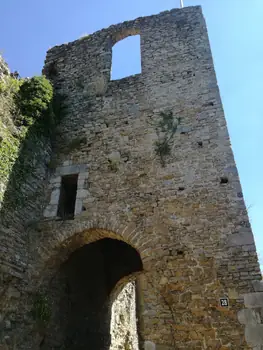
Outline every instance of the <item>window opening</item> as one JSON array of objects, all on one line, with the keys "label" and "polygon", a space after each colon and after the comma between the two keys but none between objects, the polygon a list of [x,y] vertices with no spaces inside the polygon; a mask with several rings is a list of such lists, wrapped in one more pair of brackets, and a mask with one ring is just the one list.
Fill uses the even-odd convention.
[{"label": "window opening", "polygon": [[113,46],[112,55],[112,63],[111,76],[111,80],[115,80],[119,79],[136,74],[141,74],[141,62],[140,39],[140,35],[133,35],[135,36],[130,36],[120,41]]},{"label": "window opening", "polygon": [[78,174],[73,174],[75,175],[70,175],[62,176],[60,194],[58,209],[58,216],[64,219],[73,219],[74,217],[77,188]]}]

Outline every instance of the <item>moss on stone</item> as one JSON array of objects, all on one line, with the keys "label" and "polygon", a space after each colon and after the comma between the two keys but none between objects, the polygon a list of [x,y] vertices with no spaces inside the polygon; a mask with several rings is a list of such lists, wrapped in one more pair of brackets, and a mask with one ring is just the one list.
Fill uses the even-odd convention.
[{"label": "moss on stone", "polygon": [[10,175],[12,171],[13,166],[18,156],[19,152],[19,139],[13,136],[12,134],[2,122],[0,119],[0,131],[1,135],[0,146],[0,165],[1,163],[0,172],[0,184],[2,184],[2,187],[0,189],[0,200],[2,200],[4,192],[5,185],[8,181]]},{"label": "moss on stone", "polygon": [[9,76],[1,80],[0,91],[0,96],[2,103],[0,106],[1,111],[0,130],[0,160],[1,164],[0,173],[0,200],[4,202],[7,207],[16,207],[24,204],[27,196],[22,192],[22,186],[26,181],[26,179],[32,177],[37,166],[42,159],[38,159],[39,155],[43,152],[43,147],[50,138],[51,134],[57,123],[56,117],[53,106],[53,88],[49,80],[42,76],[24,80],[20,79],[16,79]]},{"label": "moss on stone", "polygon": [[42,325],[46,325],[49,321],[51,316],[51,310],[50,303],[48,298],[45,294],[41,293],[37,293],[37,294],[34,301],[33,308],[32,312],[35,320]]},{"label": "moss on stone", "polygon": [[173,114],[170,110],[169,112],[161,112],[160,115],[160,119],[158,123],[156,125],[156,132],[158,139],[155,143],[155,153],[159,156],[161,164],[164,168],[165,164],[165,157],[171,154],[173,137],[177,130],[179,123],[180,125],[181,118],[174,118]]}]

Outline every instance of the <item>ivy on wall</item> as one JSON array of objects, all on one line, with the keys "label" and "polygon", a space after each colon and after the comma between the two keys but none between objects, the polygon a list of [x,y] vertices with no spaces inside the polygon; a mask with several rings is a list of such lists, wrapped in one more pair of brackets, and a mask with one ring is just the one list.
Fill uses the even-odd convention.
[{"label": "ivy on wall", "polygon": [[[1,138],[0,145],[0,184],[4,184],[7,183],[8,179],[18,155],[19,151],[19,141],[20,140],[15,137],[6,129],[1,120],[0,121]],[[1,187],[0,194],[0,200],[2,200],[3,196],[3,192]]]},{"label": "ivy on wall", "polygon": [[[25,195],[21,192],[21,185],[25,182],[26,178],[33,174],[38,162],[42,160],[37,158],[39,154],[43,153],[43,148],[50,138],[55,127],[61,118],[60,107],[60,101],[57,96],[54,98],[52,85],[45,76],[39,76],[28,79],[19,79],[16,77],[8,76],[0,82],[0,103],[0,110],[1,119],[0,124],[0,202],[2,201],[9,207],[13,208],[24,204],[27,199]],[[10,121],[10,114],[13,119]]]},{"label": "ivy on wall", "polygon": [[181,118],[176,118],[174,117],[172,112],[170,111],[168,112],[161,112],[160,115],[160,119],[158,123],[156,123],[155,127],[158,140],[155,143],[155,152],[157,156],[159,156],[160,161],[162,166],[164,167],[165,165],[165,161],[166,157],[170,155],[172,150],[173,138],[176,132],[181,120]]},{"label": "ivy on wall", "polygon": [[38,292],[35,297],[33,305],[32,313],[34,318],[40,325],[45,326],[47,325],[51,317],[51,309],[50,302],[47,296],[43,293]]}]

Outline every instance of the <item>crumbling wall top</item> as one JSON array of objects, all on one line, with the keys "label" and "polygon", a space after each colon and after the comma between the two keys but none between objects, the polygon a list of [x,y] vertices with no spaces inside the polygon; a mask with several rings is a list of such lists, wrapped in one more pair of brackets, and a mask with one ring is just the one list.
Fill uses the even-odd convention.
[{"label": "crumbling wall top", "polygon": [[119,41],[129,36],[138,34],[141,28],[149,25],[153,25],[154,22],[159,23],[159,22],[166,23],[172,20],[177,22],[179,27],[182,22],[186,20],[189,15],[191,16],[196,13],[198,15],[202,14],[202,10],[201,6],[192,6],[190,7],[186,7],[182,9],[176,8],[169,11],[164,11],[158,14],[143,17],[139,17],[133,20],[125,21],[121,23],[109,26],[108,28],[104,28],[94,33],[78,39],[74,41],[60,45],[56,45],[47,51],[47,58],[52,55],[58,57],[65,52],[69,50],[77,45],[92,45],[92,42],[95,41],[99,44],[99,41],[104,41],[106,37],[111,41],[109,42],[112,46]]}]

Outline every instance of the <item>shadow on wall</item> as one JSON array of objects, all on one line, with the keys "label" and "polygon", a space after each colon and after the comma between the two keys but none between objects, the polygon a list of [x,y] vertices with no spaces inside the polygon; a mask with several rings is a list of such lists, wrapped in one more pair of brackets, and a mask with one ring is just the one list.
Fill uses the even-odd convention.
[{"label": "shadow on wall", "polygon": [[[19,300],[27,283],[28,254],[30,242],[34,237],[28,237],[28,225],[38,220],[42,216],[45,203],[46,190],[51,152],[52,137],[56,126],[59,121],[62,108],[61,100],[53,96],[53,89],[51,83],[43,76],[24,79],[8,74],[0,83],[0,202],[1,206],[0,213],[0,246],[3,247],[0,260],[0,274],[1,280],[0,293],[2,297],[1,307],[3,312],[2,324],[10,324],[10,319],[14,317],[14,310],[18,311],[16,317],[25,305],[18,306]],[[0,344],[5,343],[5,336],[12,341],[20,342],[23,333],[4,325],[4,331],[0,335]],[[16,299],[9,292],[10,288],[16,288]]]},{"label": "shadow on wall", "polygon": [[[125,292],[125,298],[118,300],[118,294],[115,299],[111,301],[111,295],[117,283],[124,277],[142,271],[142,262],[138,252],[126,243],[113,239],[106,238],[84,246],[73,253],[61,267],[50,283],[47,292],[52,310],[51,317],[40,347],[43,350],[56,348],[60,349],[83,350],[88,348],[105,350],[118,345],[122,348],[136,350],[138,343],[136,320],[135,295],[135,290],[129,282]],[[111,326],[114,332],[111,336]],[[111,321],[116,324],[111,325]],[[118,302],[112,307],[116,301]]]},{"label": "shadow on wall", "polygon": [[[44,197],[47,174],[51,153],[51,137],[58,121],[61,110],[61,106],[59,102],[53,98],[53,89],[51,83],[43,76],[29,79],[15,79],[12,77],[7,78],[12,81],[12,85],[15,81],[18,87],[15,93],[10,94],[9,98],[12,111],[11,117],[8,122],[13,127],[5,127],[5,132],[0,146],[1,158],[5,161],[1,165],[0,182],[5,184],[5,189],[1,203],[1,224],[6,227],[19,228],[30,221],[35,220],[41,216],[43,212]],[[1,98],[8,98],[4,94]]]}]

